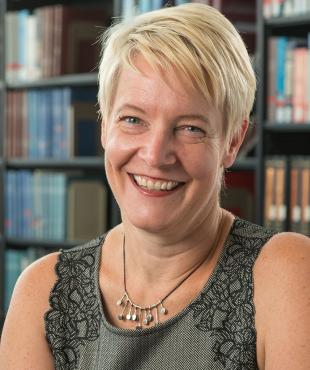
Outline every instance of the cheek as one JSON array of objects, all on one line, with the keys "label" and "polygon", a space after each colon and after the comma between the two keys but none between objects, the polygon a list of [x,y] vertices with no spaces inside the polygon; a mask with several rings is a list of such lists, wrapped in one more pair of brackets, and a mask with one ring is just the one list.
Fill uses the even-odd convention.
[{"label": "cheek", "polygon": [[218,150],[212,147],[205,148],[205,147],[198,150],[196,148],[192,148],[183,158],[187,159],[183,161],[183,165],[192,178],[201,181],[207,180],[209,184],[212,180],[216,180],[218,171],[220,174],[220,158]]},{"label": "cheek", "polygon": [[122,134],[117,133],[114,131],[110,131],[106,138],[105,153],[105,157],[106,165],[111,166],[116,169],[121,167],[128,162],[128,161],[135,152],[136,146],[134,142],[129,138],[124,139]]}]

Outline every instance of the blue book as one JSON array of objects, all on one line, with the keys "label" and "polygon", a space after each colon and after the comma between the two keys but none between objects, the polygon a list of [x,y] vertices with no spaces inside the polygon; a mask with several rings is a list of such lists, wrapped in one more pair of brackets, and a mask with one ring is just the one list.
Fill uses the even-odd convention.
[{"label": "blue book", "polygon": [[153,10],[153,4],[152,0],[139,0],[138,5],[140,14],[141,13],[149,12],[149,11]]},{"label": "blue book", "polygon": [[163,1],[161,0],[152,0],[152,9],[155,10],[160,9],[163,5]]},{"label": "blue book", "polygon": [[6,236],[11,237],[13,236],[13,198],[14,194],[13,189],[13,174],[11,170],[10,170],[5,173],[5,232]]},{"label": "blue book", "polygon": [[54,119],[53,111],[54,107],[53,106],[53,89],[49,90],[48,88],[45,92],[45,109],[46,117],[45,132],[46,150],[45,154],[46,158],[51,158],[53,153],[52,152],[52,148],[53,142],[52,138],[53,132],[53,117]]},{"label": "blue book", "polygon": [[34,90],[29,90],[27,93],[27,109],[28,131],[28,154],[29,158],[36,158],[37,156],[37,143],[36,136],[37,138],[36,127],[36,122],[37,98],[36,94]]},{"label": "blue book", "polygon": [[16,282],[21,273],[24,269],[29,263],[27,259],[27,250],[22,250],[6,249],[5,254],[5,261],[4,270],[5,278],[4,297],[4,301],[5,311],[7,311],[9,306],[12,294],[16,284]]},{"label": "blue book", "polygon": [[59,173],[55,178],[55,185],[54,200],[53,202],[54,206],[54,210],[53,214],[55,222],[54,229],[54,236],[56,240],[64,240],[66,236],[65,234],[66,226],[66,189],[67,181],[65,173]]},{"label": "blue book", "polygon": [[276,75],[276,88],[277,96],[276,119],[277,122],[283,122],[284,118],[285,94],[285,82],[286,84],[285,67],[286,53],[288,38],[284,36],[280,36],[277,41],[277,61],[276,66],[277,64]]},{"label": "blue book", "polygon": [[26,178],[25,180],[26,175],[26,171],[24,170],[20,170],[18,174],[19,181],[18,182],[19,192],[18,190],[19,196],[19,205],[20,209],[17,215],[19,223],[19,231],[18,235],[24,238],[26,233],[26,224],[25,215],[26,187]]},{"label": "blue book", "polygon": [[23,178],[24,176],[23,183],[24,183],[23,190],[23,221],[24,219],[23,226],[23,236],[26,238],[32,238],[33,236],[33,224],[32,226],[33,220],[33,177],[31,172],[29,171],[24,171]]},{"label": "blue book", "polygon": [[40,171],[35,171],[33,176],[34,176],[33,180],[34,190],[34,217],[33,224],[34,234],[35,238],[39,238],[37,239],[43,238],[43,214],[42,193],[42,172]]},{"label": "blue book", "polygon": [[62,89],[58,88],[57,89],[53,89],[51,93],[52,97],[51,99],[52,103],[52,136],[51,140],[52,144],[52,157],[57,158],[61,157],[60,145],[62,136],[63,123],[62,125],[63,116],[62,109],[63,111],[62,93]]},{"label": "blue book", "polygon": [[45,94],[45,90],[39,90],[35,91],[37,102],[37,108],[36,115],[37,113],[36,120],[37,124],[36,129],[36,136],[37,150],[38,150],[37,154],[37,158],[44,158],[46,157],[45,152],[46,154],[46,139],[45,135],[46,128],[45,130],[46,122],[46,111]]},{"label": "blue book", "polygon": [[11,180],[12,196],[11,200],[12,214],[12,232],[11,236],[15,237],[16,235],[17,237],[17,232],[18,228],[17,223],[17,190],[18,192],[17,185],[17,171],[13,170],[10,170],[11,176]]},{"label": "blue book", "polygon": [[61,158],[69,158],[70,156],[70,143],[71,139],[70,124],[70,113],[72,97],[72,91],[74,91],[70,88],[64,88],[62,92],[63,96],[62,101],[62,130],[61,143],[60,141],[61,146],[60,148],[61,154]]},{"label": "blue book", "polygon": [[20,236],[21,228],[20,220],[21,220],[20,214],[21,208],[21,202],[20,181],[20,174],[18,170],[16,170],[14,176],[14,187],[13,185],[14,192],[14,198],[13,196],[14,204],[14,219],[13,221],[15,226],[14,227],[14,234],[15,238]]},{"label": "blue book", "polygon": [[42,229],[41,238],[45,239],[49,239],[49,228],[48,224],[49,220],[48,218],[49,214],[49,203],[50,205],[49,196],[49,179],[51,175],[48,173],[42,173],[41,178],[41,189],[40,194],[41,198],[42,210]]}]

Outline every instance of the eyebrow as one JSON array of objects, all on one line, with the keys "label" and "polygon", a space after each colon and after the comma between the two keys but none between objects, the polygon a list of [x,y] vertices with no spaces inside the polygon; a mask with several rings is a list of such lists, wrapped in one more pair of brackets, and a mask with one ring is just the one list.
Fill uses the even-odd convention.
[{"label": "eyebrow", "polygon": [[[177,121],[182,120],[200,120],[209,125],[210,123],[209,119],[205,116],[201,114],[190,114],[186,115],[180,115],[176,117],[176,119]],[[119,114],[122,110],[127,108],[135,110],[140,112],[141,113],[146,114],[146,111],[145,111],[141,108],[135,105],[131,104],[124,104],[119,107],[116,113]]]},{"label": "eyebrow", "polygon": [[141,108],[137,106],[130,104],[124,104],[120,106],[116,112],[116,114],[119,114],[122,110],[127,108],[131,109],[136,110],[144,114],[146,114],[146,112]]}]

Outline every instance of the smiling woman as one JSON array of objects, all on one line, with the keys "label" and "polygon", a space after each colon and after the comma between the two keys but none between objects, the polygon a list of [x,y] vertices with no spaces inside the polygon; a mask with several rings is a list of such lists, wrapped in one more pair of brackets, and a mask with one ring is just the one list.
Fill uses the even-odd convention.
[{"label": "smiling woman", "polygon": [[104,235],[84,245],[45,257],[26,269],[16,287],[3,332],[0,356],[0,365],[6,369],[80,369],[155,370],[159,369],[266,370],[307,370],[310,362],[310,240],[304,236],[291,233],[278,234],[238,218],[220,207],[219,196],[224,170],[233,164],[247,129],[255,92],[255,76],[245,47],[238,33],[227,19],[212,7],[200,4],[187,4],[148,13],[114,25],[103,36],[103,52],[100,68],[98,97],[102,121],[102,144],[105,150],[105,168],[108,181],[121,210],[122,223]]}]

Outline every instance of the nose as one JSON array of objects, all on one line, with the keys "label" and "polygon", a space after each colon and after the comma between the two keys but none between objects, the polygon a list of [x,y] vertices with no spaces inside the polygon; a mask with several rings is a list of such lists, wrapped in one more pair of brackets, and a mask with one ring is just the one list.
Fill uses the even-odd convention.
[{"label": "nose", "polygon": [[177,160],[176,152],[174,143],[173,136],[166,131],[161,130],[156,132],[150,131],[148,136],[143,145],[140,151],[141,158],[145,161],[148,166],[160,168],[161,167],[175,164]]}]

